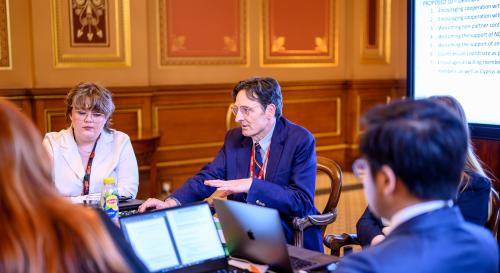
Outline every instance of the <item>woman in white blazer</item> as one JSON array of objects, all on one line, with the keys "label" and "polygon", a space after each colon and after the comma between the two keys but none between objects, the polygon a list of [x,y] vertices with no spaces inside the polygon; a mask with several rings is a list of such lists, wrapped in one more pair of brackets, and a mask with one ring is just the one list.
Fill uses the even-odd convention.
[{"label": "woman in white blazer", "polygon": [[130,139],[125,133],[110,128],[110,118],[115,109],[112,99],[111,92],[103,87],[93,83],[80,83],[69,91],[66,101],[66,117],[70,127],[57,132],[46,133],[43,144],[52,159],[53,180],[56,187],[61,194],[68,197],[73,197],[73,201],[84,200],[80,196],[96,193],[100,193],[103,183],[103,177],[114,177],[117,184],[119,195],[135,198],[138,188],[138,168],[137,163]]}]

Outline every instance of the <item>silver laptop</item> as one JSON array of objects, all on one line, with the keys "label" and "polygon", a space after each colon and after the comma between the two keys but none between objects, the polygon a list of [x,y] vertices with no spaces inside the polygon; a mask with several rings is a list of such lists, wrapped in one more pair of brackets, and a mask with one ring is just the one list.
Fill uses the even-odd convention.
[{"label": "silver laptop", "polygon": [[234,271],[228,264],[227,258],[210,210],[208,204],[204,202],[188,205],[127,216],[120,218],[121,230],[136,254],[146,266],[150,272],[210,272],[222,269]]},{"label": "silver laptop", "polygon": [[326,255],[322,253],[287,245],[281,224],[278,210],[248,204],[234,201],[215,199],[214,204],[226,241],[226,245],[230,255],[235,257],[249,260],[258,263],[269,265],[271,270],[278,272],[297,272],[301,269],[306,271],[326,266],[339,261],[338,257]]}]

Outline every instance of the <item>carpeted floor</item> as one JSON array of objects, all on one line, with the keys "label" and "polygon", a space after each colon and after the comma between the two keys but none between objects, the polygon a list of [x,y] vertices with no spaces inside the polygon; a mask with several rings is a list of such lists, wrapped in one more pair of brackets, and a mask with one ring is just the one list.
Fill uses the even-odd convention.
[{"label": "carpeted floor", "polygon": [[[359,218],[365,209],[367,205],[362,188],[361,183],[352,173],[344,172],[343,183],[343,188],[338,206],[338,215],[336,221],[327,227],[326,234],[356,233],[356,223]],[[326,175],[318,174],[317,179],[317,189],[329,188],[329,182]],[[316,195],[315,200],[315,206],[321,211],[324,207],[328,198],[328,194],[321,195]]]}]

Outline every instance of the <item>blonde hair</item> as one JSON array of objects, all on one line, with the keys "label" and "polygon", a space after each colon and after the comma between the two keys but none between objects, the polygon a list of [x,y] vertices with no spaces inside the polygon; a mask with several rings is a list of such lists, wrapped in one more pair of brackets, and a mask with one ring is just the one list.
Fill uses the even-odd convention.
[{"label": "blonde hair", "polygon": [[470,179],[470,175],[466,172],[472,172],[477,173],[487,178],[489,178],[484,170],[480,161],[474,151],[474,148],[471,140],[466,117],[465,113],[462,107],[458,101],[454,97],[448,96],[433,96],[429,99],[446,107],[453,113],[457,115],[463,123],[466,129],[468,142],[467,151],[464,169],[460,183],[460,187],[463,191],[469,185]]},{"label": "blonde hair", "polygon": [[95,111],[104,114],[106,118],[106,122],[103,129],[110,133],[111,120],[111,116],[115,109],[115,106],[112,99],[112,93],[104,87],[94,83],[88,82],[81,82],[70,89],[66,98],[66,119],[69,124],[71,121],[70,117],[73,109],[81,109]]},{"label": "blonde hair", "polygon": [[130,272],[127,265],[104,226],[97,212],[85,207],[72,204],[57,193],[52,183],[50,162],[41,143],[41,136],[31,121],[17,110],[14,105],[4,99],[0,99],[0,167],[0,244],[0,272],[43,272],[52,273],[75,272]]}]

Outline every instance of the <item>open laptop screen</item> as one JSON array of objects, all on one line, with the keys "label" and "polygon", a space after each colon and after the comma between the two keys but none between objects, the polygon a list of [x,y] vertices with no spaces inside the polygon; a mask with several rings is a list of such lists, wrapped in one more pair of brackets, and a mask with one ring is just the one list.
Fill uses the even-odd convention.
[{"label": "open laptop screen", "polygon": [[151,272],[163,272],[186,268],[199,264],[203,264],[215,260],[225,258],[225,253],[214,223],[209,207],[207,203],[197,203],[191,205],[150,212],[142,214],[137,214],[120,218],[121,228],[126,238],[130,243],[136,254],[143,262]]}]

